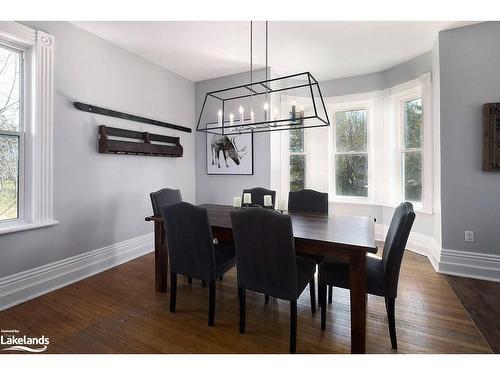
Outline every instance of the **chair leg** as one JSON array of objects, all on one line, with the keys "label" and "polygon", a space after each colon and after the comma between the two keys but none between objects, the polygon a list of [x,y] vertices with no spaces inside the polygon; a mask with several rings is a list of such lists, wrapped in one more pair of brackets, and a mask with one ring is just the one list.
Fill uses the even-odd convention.
[{"label": "chair leg", "polygon": [[265,304],[269,303],[269,300],[270,298],[268,294],[265,294]]},{"label": "chair leg", "polygon": [[315,282],[314,275],[313,277],[309,283],[310,297],[311,308],[312,314],[315,314],[316,312],[316,297],[315,286]]},{"label": "chair leg", "polygon": [[192,277],[190,276],[188,276],[188,280],[187,278],[188,282],[188,284],[192,284]]},{"label": "chair leg", "polygon": [[392,348],[396,350],[397,348],[396,328],[395,323],[395,298],[386,297],[385,300],[386,305],[386,309],[388,317],[389,330]]},{"label": "chair leg", "polygon": [[328,303],[331,304],[332,304],[333,298],[333,287],[334,286],[330,285],[328,287]]},{"label": "chair leg", "polygon": [[209,316],[208,323],[209,327],[214,325],[215,307],[216,287],[215,281],[209,281]]},{"label": "chair leg", "polygon": [[202,286],[203,288],[206,287],[206,281],[204,280],[202,280]]},{"label": "chair leg", "polygon": [[290,353],[295,353],[296,351],[297,329],[297,302],[296,300],[294,301],[290,301]]},{"label": "chair leg", "polygon": [[246,290],[242,288],[238,288],[239,302],[239,332],[242,334],[246,333],[245,332],[246,312]]},{"label": "chair leg", "polygon": [[171,278],[170,297],[170,312],[175,312],[176,306],[177,283],[177,274],[173,272],[170,273]]},{"label": "chair leg", "polygon": [[327,285],[322,283],[319,283],[318,287],[320,295],[320,299],[321,317],[321,329],[324,330],[326,329],[326,305]]}]

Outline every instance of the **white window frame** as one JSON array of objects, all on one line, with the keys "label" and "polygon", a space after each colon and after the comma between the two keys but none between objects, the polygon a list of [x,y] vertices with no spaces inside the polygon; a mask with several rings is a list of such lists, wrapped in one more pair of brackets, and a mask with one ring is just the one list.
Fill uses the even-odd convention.
[{"label": "white window frame", "polygon": [[395,203],[405,200],[404,187],[403,160],[403,153],[406,151],[404,143],[404,106],[406,102],[419,98],[422,98],[423,114],[422,132],[423,132],[421,151],[422,155],[422,202],[412,202],[418,211],[430,214],[433,214],[432,147],[432,91],[430,72],[416,79],[386,90],[386,95],[388,99],[390,131],[391,136],[390,143],[392,143],[392,154],[398,156],[389,162],[392,166],[392,189],[389,197],[389,201]]},{"label": "white window frame", "polygon": [[25,159],[24,155],[25,143],[25,123],[26,115],[25,94],[26,57],[26,49],[4,41],[0,37],[0,47],[18,53],[20,56],[20,92],[19,129],[15,131],[0,130],[0,135],[5,136],[11,136],[18,137],[18,182],[17,206],[18,218],[0,220],[0,224],[11,225],[16,223],[25,217],[24,186],[24,163]]},{"label": "white window frame", "polygon": [[57,224],[53,217],[53,119],[54,79],[54,38],[50,35],[15,22],[3,21],[0,24],[0,43],[10,46],[16,49],[24,51],[24,69],[22,91],[23,106],[22,119],[23,144],[20,153],[21,160],[19,172],[19,219],[0,221],[0,234],[14,232]]},{"label": "white window frame", "polygon": [[[329,193],[330,201],[343,202],[371,202],[374,198],[373,157],[373,133],[372,129],[374,125],[375,113],[375,103],[376,95],[373,93],[360,94],[336,97],[331,98],[327,98],[326,103],[331,122],[329,141]],[[337,195],[336,190],[336,165],[335,161],[336,151],[336,127],[335,123],[336,113],[346,111],[363,109],[367,111],[367,149],[366,153],[368,158],[368,192],[367,197],[353,196]]]}]

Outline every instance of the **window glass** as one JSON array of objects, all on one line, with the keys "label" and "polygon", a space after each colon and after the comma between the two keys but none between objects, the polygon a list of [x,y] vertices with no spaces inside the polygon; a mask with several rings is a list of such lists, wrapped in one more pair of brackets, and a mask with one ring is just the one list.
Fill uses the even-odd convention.
[{"label": "window glass", "polygon": [[368,197],[368,173],[367,132],[367,109],[357,109],[355,110],[340,111],[335,113],[336,154],[335,157],[336,195]]},{"label": "window glass", "polygon": [[422,202],[422,196],[422,128],[423,124],[422,109],[422,98],[417,98],[404,103],[403,107],[404,115],[404,147],[402,155],[403,180],[404,198],[409,201],[416,202]]},{"label": "window glass", "polygon": [[305,188],[305,155],[301,154],[294,155],[290,155],[290,191],[296,191],[301,190]]},{"label": "window glass", "polygon": [[420,148],[422,144],[422,101],[421,98],[409,101],[404,104],[404,140],[406,149],[416,148]]},{"label": "window glass", "polygon": [[0,45],[0,220],[14,219],[19,217],[19,162],[20,140],[21,135],[20,130],[21,109],[20,92],[20,76],[21,58],[20,53]]},{"label": "window glass", "polygon": [[404,152],[404,180],[405,200],[416,202],[420,202],[422,199],[422,152]]},{"label": "window glass", "polygon": [[337,152],[362,151],[367,151],[367,111],[363,109],[361,110],[353,110],[336,112],[335,116],[336,136],[336,142]]},{"label": "window glass", "polygon": [[368,197],[368,159],[367,155],[358,155],[338,154],[336,157],[336,191],[337,195],[352,196],[357,196]]}]

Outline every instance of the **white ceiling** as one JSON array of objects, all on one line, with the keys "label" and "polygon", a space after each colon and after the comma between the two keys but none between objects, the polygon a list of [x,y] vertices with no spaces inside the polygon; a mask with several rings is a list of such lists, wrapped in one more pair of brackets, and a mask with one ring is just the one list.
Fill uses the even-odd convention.
[{"label": "white ceiling", "polygon": [[[319,80],[348,77],[382,71],[430,50],[439,31],[469,24],[474,22],[437,21],[388,22],[384,21],[357,22],[351,21],[307,21],[269,21],[269,64],[276,73],[283,75],[305,71],[309,71]],[[78,26],[102,38],[195,82],[249,70],[249,21],[220,22],[212,21],[120,22],[93,21],[89,22],[73,22]],[[254,68],[265,67],[265,22],[254,22]]]}]

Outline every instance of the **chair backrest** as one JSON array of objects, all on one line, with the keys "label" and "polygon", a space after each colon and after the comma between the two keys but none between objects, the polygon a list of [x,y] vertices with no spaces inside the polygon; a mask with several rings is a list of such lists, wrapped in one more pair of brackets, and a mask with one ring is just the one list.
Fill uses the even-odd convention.
[{"label": "chair backrest", "polygon": [[296,212],[313,213],[317,213],[328,214],[328,193],[324,193],[309,189],[305,189],[299,191],[289,192],[288,203],[288,211]]},{"label": "chair backrest", "polygon": [[238,286],[243,288],[270,295],[279,298],[291,300],[297,297],[297,269],[291,218],[287,215],[280,214],[274,211],[254,207],[231,212],[231,217],[236,256]]},{"label": "chair backrest", "polygon": [[165,219],[165,226],[170,262],[170,268],[172,272],[190,276],[203,280],[213,281],[215,278],[215,256],[213,244],[213,239],[208,217],[208,211],[204,208],[195,206],[186,202],[181,202],[171,205],[166,205],[162,206],[162,212]]},{"label": "chair backrest", "polygon": [[252,204],[256,204],[262,207],[264,207],[264,195],[271,195],[271,196],[273,207],[275,207],[275,199],[276,193],[275,191],[260,187],[255,187],[257,188],[245,189],[243,190],[242,197],[242,203],[243,201],[243,194],[246,193],[251,193]]},{"label": "chair backrest", "polygon": [[413,205],[409,202],[404,202],[399,205],[395,211],[386,237],[383,251],[382,260],[384,267],[384,276],[388,297],[396,297],[400,269],[406,245],[415,217],[415,213],[413,209]]},{"label": "chair backrest", "polygon": [[179,189],[174,189],[164,188],[150,194],[153,210],[154,216],[161,216],[162,214],[161,207],[164,205],[169,205],[183,201],[182,200],[181,193]]}]

